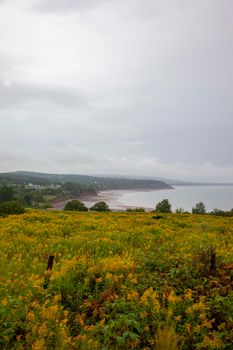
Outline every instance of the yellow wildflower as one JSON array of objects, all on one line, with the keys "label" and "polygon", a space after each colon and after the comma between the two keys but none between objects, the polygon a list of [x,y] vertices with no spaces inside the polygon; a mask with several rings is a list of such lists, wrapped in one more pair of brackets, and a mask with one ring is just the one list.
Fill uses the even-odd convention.
[{"label": "yellow wildflower", "polygon": [[128,276],[129,279],[131,283],[136,284],[137,284],[137,278],[134,276],[133,275],[131,272]]},{"label": "yellow wildflower", "polygon": [[61,300],[61,294],[58,294],[54,296],[54,299],[56,302],[60,302]]},{"label": "yellow wildflower", "polygon": [[107,272],[106,276],[106,280],[112,280],[113,276],[112,273]]},{"label": "yellow wildflower", "polygon": [[102,327],[105,323],[105,318],[103,319],[99,322]]},{"label": "yellow wildflower", "polygon": [[156,299],[154,299],[153,302],[154,309],[157,311],[160,310],[160,305],[158,300]]},{"label": "yellow wildflower", "polygon": [[199,316],[199,317],[201,320],[205,320],[206,318],[206,314],[205,313],[201,313]]},{"label": "yellow wildflower", "polygon": [[224,322],[225,323],[221,323],[218,327],[219,332],[220,331],[223,331],[226,327],[226,323]]},{"label": "yellow wildflower", "polygon": [[6,306],[8,303],[8,301],[5,297],[4,300],[3,298],[1,302],[2,304],[2,305]]},{"label": "yellow wildflower", "polygon": [[202,325],[202,329],[203,328],[211,329],[212,327],[212,322],[214,322],[210,320],[206,320],[202,323],[201,327]]},{"label": "yellow wildflower", "polygon": [[34,312],[33,311],[29,311],[27,315],[27,320],[29,321],[33,321],[35,319]]},{"label": "yellow wildflower", "polygon": [[33,301],[30,303],[31,307],[36,308],[40,307],[39,306],[39,303],[37,301]]},{"label": "yellow wildflower", "polygon": [[45,343],[44,339],[40,339],[36,341],[32,346],[32,350],[45,350],[45,348],[46,350]]},{"label": "yellow wildflower", "polygon": [[152,287],[151,287],[147,289],[143,294],[141,298],[141,302],[146,305],[147,305],[149,304],[148,299],[148,298],[153,292],[153,291]]},{"label": "yellow wildflower", "polygon": [[194,332],[196,333],[200,333],[201,329],[201,327],[202,326],[198,325],[194,327]]},{"label": "yellow wildflower", "polygon": [[168,317],[171,317],[173,315],[173,311],[170,307],[167,312]]},{"label": "yellow wildflower", "polygon": [[95,329],[95,325],[87,325],[83,327],[85,329],[83,330],[89,331],[93,331]]},{"label": "yellow wildflower", "polygon": [[205,335],[201,344],[201,348],[206,349],[218,349],[222,347],[222,344],[220,339],[215,335],[212,336],[212,337]]},{"label": "yellow wildflower", "polygon": [[196,311],[205,309],[206,307],[204,303],[202,303],[204,302],[200,300],[199,303],[194,303],[192,307],[194,311],[195,310]]},{"label": "yellow wildflower", "polygon": [[189,288],[184,296],[185,300],[192,300],[192,297],[193,291],[190,289]]},{"label": "yellow wildflower", "polygon": [[131,279],[130,280],[133,284],[137,284],[137,279],[138,278],[134,277]]},{"label": "yellow wildflower", "polygon": [[203,303],[206,301],[206,296],[200,296],[200,302]]},{"label": "yellow wildflower", "polygon": [[45,323],[43,324],[42,325],[38,327],[38,334],[40,338],[42,338],[46,337],[46,336],[48,332],[46,324]]},{"label": "yellow wildflower", "polygon": [[81,325],[82,327],[84,325],[85,321],[85,315],[83,314],[77,314],[75,318],[75,321]]},{"label": "yellow wildflower", "polygon": [[186,324],[185,325],[185,330],[189,333],[191,333],[192,325],[188,323]]},{"label": "yellow wildflower", "polygon": [[127,300],[130,300],[138,297],[138,292],[137,292],[133,290],[127,294]]},{"label": "yellow wildflower", "polygon": [[168,296],[167,298],[168,302],[174,304],[178,302],[179,302],[180,298],[177,296],[176,295],[174,291],[171,291],[171,292]]},{"label": "yellow wildflower", "polygon": [[52,305],[54,306],[47,307],[43,306],[41,311],[40,314],[41,318],[44,319],[48,319],[55,320],[57,315],[58,309],[58,305]]},{"label": "yellow wildflower", "polygon": [[177,316],[175,318],[176,321],[180,321],[182,317],[181,315]]},{"label": "yellow wildflower", "polygon": [[71,337],[68,336],[65,328],[63,326],[61,329],[60,327],[60,331],[59,334],[60,332],[60,337],[63,343],[64,342],[65,344],[69,344],[71,341]]},{"label": "yellow wildflower", "polygon": [[154,301],[158,296],[157,292],[155,291],[153,291],[153,292],[150,297],[152,297],[150,298]]}]

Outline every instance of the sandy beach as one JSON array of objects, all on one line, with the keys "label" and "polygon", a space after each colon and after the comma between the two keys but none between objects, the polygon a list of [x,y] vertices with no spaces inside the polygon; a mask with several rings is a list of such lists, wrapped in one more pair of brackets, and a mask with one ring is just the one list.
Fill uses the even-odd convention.
[{"label": "sandy beach", "polygon": [[[65,205],[70,201],[73,200],[78,200],[82,202],[89,208],[97,202],[104,201],[108,203],[108,201],[112,203],[113,201],[115,202],[116,201],[117,203],[117,198],[119,198],[120,194],[114,193],[116,191],[101,191],[103,192],[99,192],[97,195],[87,194],[83,194],[79,196],[76,198],[72,198],[60,201],[54,202],[52,205],[53,209],[59,210],[63,210]],[[118,191],[121,192],[123,191]]]},{"label": "sandy beach", "polygon": [[[151,190],[138,189],[136,190],[116,190],[100,191],[97,195],[87,194],[83,194],[79,196],[76,198],[72,198],[56,202],[53,203],[53,209],[58,210],[63,210],[65,205],[70,201],[75,199],[80,201],[82,202],[89,208],[97,202],[103,201],[107,203],[112,210],[125,210],[128,208],[136,208],[140,206],[134,205],[123,205],[119,200],[121,196],[127,193],[131,193],[136,191],[139,192],[150,192]],[[145,210],[151,210],[154,208],[151,208],[145,207]]]},{"label": "sandy beach", "polygon": [[84,194],[83,194],[75,198],[71,198],[58,201],[53,202],[52,204],[52,208],[58,210],[63,210],[65,205],[70,201],[73,200],[78,200],[84,203],[88,203],[92,202],[94,203],[99,201],[98,198],[99,198],[98,195]]}]

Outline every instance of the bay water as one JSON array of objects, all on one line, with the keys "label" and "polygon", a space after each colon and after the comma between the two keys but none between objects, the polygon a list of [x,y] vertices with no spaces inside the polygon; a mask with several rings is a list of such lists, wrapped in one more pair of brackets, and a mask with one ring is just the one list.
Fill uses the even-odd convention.
[{"label": "bay water", "polygon": [[[177,186],[173,189],[159,190],[151,190],[147,191],[143,190],[113,190],[100,192],[95,201],[105,200],[111,209],[120,210],[124,210],[127,208],[142,207],[148,210],[154,209],[157,203],[164,199],[168,199],[172,205],[172,210],[174,211],[178,208],[183,208],[184,210],[191,211],[194,206],[201,201],[203,201],[208,212],[216,208],[224,210],[229,210],[233,208],[233,185],[231,186]],[[88,207],[94,203],[87,202]]]}]

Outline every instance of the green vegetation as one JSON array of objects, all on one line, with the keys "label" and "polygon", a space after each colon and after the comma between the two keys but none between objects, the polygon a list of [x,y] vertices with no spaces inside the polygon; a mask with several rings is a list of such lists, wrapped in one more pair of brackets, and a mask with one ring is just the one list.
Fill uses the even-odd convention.
[{"label": "green vegetation", "polygon": [[155,208],[155,212],[162,213],[169,213],[173,212],[171,210],[171,205],[168,199],[165,199],[163,200],[157,204]]},{"label": "green vegetation", "polygon": [[128,208],[127,207],[126,212],[145,212],[145,209],[140,207],[136,208]]},{"label": "green vegetation", "polygon": [[8,202],[4,202],[0,203],[0,216],[5,216],[15,214],[21,214],[25,212],[25,211],[22,205],[19,203],[15,201],[6,201]]},{"label": "green vegetation", "polygon": [[0,174],[0,184],[2,183],[11,185],[13,184],[22,185],[30,183],[34,185],[46,186],[68,184],[79,184],[80,188],[83,186],[96,191],[102,190],[121,189],[167,189],[172,188],[171,186],[162,181],[155,180],[141,179],[134,179],[115,177],[105,177],[81,175],[73,175],[51,174],[28,172],[19,172],[5,173]]},{"label": "green vegetation", "polygon": [[13,214],[19,214],[24,213],[24,209],[22,205],[17,201],[16,202],[15,192],[13,188],[9,186],[5,186],[5,185],[0,187],[0,217],[3,216],[5,216]]},{"label": "green vegetation", "polygon": [[9,201],[13,201],[15,198],[15,193],[12,187],[8,186],[1,186],[0,189],[0,203]]},{"label": "green vegetation", "polygon": [[77,200],[71,200],[73,201],[69,201],[65,206],[64,210],[67,211],[88,211],[88,208],[81,202]]},{"label": "green vegetation", "polygon": [[[91,350],[96,349],[117,350],[140,349],[173,350],[232,350],[233,284],[233,218],[210,215],[175,214],[162,214],[162,220],[154,220],[154,213],[134,213],[50,212],[30,210],[24,214],[0,219],[0,277],[0,348],[4,350],[49,350],[54,349],[63,350],[76,349]],[[55,256],[52,271],[46,271],[49,256]]]},{"label": "green vegetation", "polygon": [[[53,203],[63,201],[69,199],[74,199],[79,198],[80,195],[85,194],[97,195],[98,192],[102,190],[123,189],[161,189],[170,188],[172,187],[161,181],[120,178],[100,177],[96,177],[81,175],[68,175],[50,174],[27,172],[13,172],[11,173],[4,173],[0,174],[0,186],[4,186],[5,189],[11,189],[14,193],[15,199],[21,202],[25,207],[44,208],[53,206]],[[13,200],[13,198],[9,198],[8,200]]]},{"label": "green vegetation", "polygon": [[192,213],[195,214],[204,214],[206,213],[206,209],[204,203],[202,202],[200,202],[196,204],[195,207],[192,208]]},{"label": "green vegetation", "polygon": [[90,211],[102,212],[106,212],[110,211],[110,210],[107,204],[103,201],[99,202],[98,202],[93,205],[90,209]]},{"label": "green vegetation", "polygon": [[233,209],[232,209],[229,211],[224,211],[220,209],[215,208],[212,212],[210,212],[211,215],[222,216],[233,216]]}]

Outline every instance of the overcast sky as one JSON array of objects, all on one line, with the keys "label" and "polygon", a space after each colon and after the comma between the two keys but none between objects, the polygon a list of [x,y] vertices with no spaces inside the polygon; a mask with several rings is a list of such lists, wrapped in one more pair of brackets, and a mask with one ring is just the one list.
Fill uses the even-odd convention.
[{"label": "overcast sky", "polygon": [[0,172],[19,170],[84,174],[111,174],[155,176],[188,180],[233,181],[233,20],[233,0],[0,0]]}]

